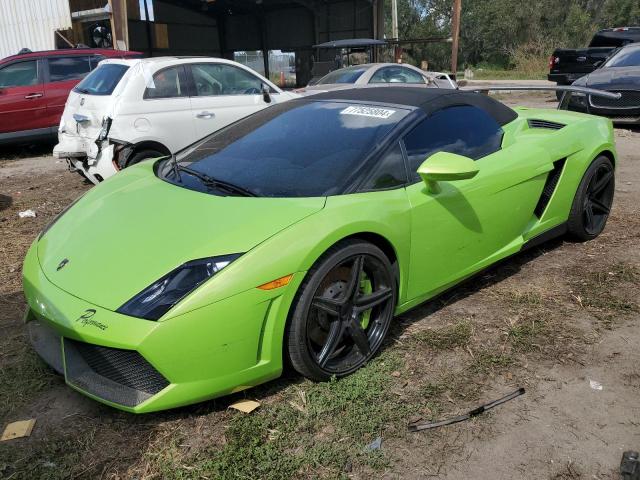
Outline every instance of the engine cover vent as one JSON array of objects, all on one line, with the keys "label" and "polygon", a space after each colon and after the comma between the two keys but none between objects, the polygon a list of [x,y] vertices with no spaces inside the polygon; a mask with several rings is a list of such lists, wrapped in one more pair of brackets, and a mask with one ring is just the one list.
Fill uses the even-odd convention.
[{"label": "engine cover vent", "polygon": [[528,124],[529,128],[540,128],[544,129],[559,130],[566,126],[560,123],[545,120],[533,119],[529,119]]}]

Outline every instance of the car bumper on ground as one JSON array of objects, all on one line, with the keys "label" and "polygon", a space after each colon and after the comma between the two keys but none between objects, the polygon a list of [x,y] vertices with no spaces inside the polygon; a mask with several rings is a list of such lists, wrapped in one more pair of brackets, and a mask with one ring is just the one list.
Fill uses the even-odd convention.
[{"label": "car bumper on ground", "polygon": [[24,263],[24,288],[28,306],[25,320],[34,348],[47,363],[65,376],[65,381],[73,388],[99,401],[123,410],[139,413],[161,410],[198,402],[242,390],[278,377],[282,369],[282,334],[273,333],[283,329],[289,304],[303,275],[297,274],[290,285],[277,295],[256,288],[167,320],[149,321],[120,314],[82,300],[60,289],[48,280],[41,269],[34,244],[30,249]]},{"label": "car bumper on ground", "polygon": [[67,133],[59,133],[58,137],[59,143],[54,147],[53,156],[56,158],[67,160],[70,170],[79,172],[90,181],[95,184],[115,174],[118,170],[114,162],[114,145],[106,145],[100,149],[94,139],[71,135]]}]

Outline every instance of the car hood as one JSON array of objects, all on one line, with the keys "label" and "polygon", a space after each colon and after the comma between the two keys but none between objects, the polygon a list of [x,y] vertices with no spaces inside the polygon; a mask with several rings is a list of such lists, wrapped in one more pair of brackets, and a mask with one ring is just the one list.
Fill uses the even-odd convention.
[{"label": "car hood", "polygon": [[[246,252],[283,229],[322,209],[326,198],[287,198],[222,197],[189,190],[166,182],[153,175],[152,162],[145,162],[124,171],[92,189],[65,213],[39,240],[37,250],[41,267],[46,277],[54,284],[72,295],[109,310],[116,310],[135,295],[173,269],[189,260],[221,255]],[[59,268],[66,258],[67,264]]]},{"label": "car hood", "polygon": [[640,67],[620,67],[616,68],[604,68],[595,70],[585,77],[577,80],[574,85],[610,90],[638,89],[640,84]]}]

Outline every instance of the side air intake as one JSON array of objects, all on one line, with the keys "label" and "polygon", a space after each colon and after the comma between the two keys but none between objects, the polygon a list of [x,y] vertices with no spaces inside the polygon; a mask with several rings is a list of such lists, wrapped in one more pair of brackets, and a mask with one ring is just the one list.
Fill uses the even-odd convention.
[{"label": "side air intake", "polygon": [[562,159],[554,162],[554,168],[549,172],[540,198],[535,208],[534,213],[538,218],[541,218],[552,196],[555,191],[559,181],[566,159]]},{"label": "side air intake", "polygon": [[537,128],[555,130],[559,130],[566,126],[560,123],[545,120],[533,119],[529,119],[528,124],[529,128]]}]

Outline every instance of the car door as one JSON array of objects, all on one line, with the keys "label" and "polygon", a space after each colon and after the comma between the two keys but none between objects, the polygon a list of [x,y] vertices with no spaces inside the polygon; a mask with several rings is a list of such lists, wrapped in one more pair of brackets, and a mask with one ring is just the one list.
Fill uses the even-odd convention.
[{"label": "car door", "polygon": [[191,101],[198,136],[203,137],[233,122],[278,102],[278,95],[271,95],[272,103],[266,103],[261,92],[263,80],[259,77],[237,66],[221,63],[208,63],[189,64],[194,91]]},{"label": "car door", "polygon": [[[532,220],[534,210],[543,188],[547,172],[551,170],[552,164],[546,151],[534,147],[523,149],[515,143],[502,148],[503,130],[494,119],[482,109],[467,104],[441,109],[425,119],[403,138],[412,186],[406,188],[412,211],[411,264],[408,293],[409,298],[429,296],[442,290],[459,280],[518,250],[522,243],[522,234]],[[437,194],[430,191],[415,172],[425,159],[440,150],[466,156],[475,160],[480,170],[473,179],[439,183],[440,190]]]},{"label": "car door", "polygon": [[144,140],[153,140],[165,145],[172,153],[183,148],[199,139],[193,120],[188,82],[185,68],[182,64],[157,70],[148,82],[144,91],[142,108],[138,107],[125,108],[132,120],[132,125],[138,135]]},{"label": "car door", "polygon": [[70,92],[77,83],[91,71],[89,56],[83,55],[74,55],[72,56],[63,56],[49,57],[45,59],[47,74],[45,82],[46,115],[48,124],[52,126],[57,126],[63,113],[65,104]]},{"label": "car door", "polygon": [[16,132],[36,130],[51,126],[46,122],[46,102],[44,96],[42,62],[37,59],[26,59],[16,61],[0,67],[0,135]]}]

